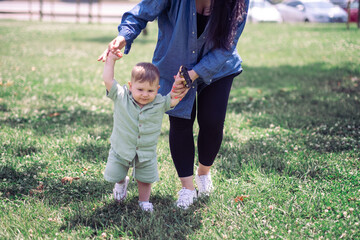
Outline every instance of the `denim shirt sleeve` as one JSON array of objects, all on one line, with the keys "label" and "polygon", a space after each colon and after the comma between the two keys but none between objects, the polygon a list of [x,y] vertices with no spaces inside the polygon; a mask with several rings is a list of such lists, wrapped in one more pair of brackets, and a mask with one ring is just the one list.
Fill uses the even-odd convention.
[{"label": "denim shirt sleeve", "polygon": [[237,32],[234,38],[233,45],[232,43],[231,49],[227,50],[223,49],[214,49],[210,51],[192,68],[207,85],[211,83],[213,76],[219,72],[226,62],[236,51],[236,47],[239,39],[244,29],[246,21],[248,9],[249,2],[250,1],[246,0],[246,14],[243,15],[243,19],[238,25]]},{"label": "denim shirt sleeve", "polygon": [[143,0],[132,9],[124,14],[122,18],[121,24],[118,26],[119,36],[123,36],[125,38],[126,42],[124,53],[128,54],[131,48],[131,45],[134,40],[141,32],[146,26],[147,22],[155,20],[162,10],[168,6],[169,0]]}]

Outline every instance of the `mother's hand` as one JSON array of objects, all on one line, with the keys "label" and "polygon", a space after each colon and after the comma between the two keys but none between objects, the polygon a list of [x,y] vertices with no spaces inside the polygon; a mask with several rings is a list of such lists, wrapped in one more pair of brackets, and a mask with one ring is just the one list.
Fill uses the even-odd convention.
[{"label": "mother's hand", "polygon": [[186,87],[184,83],[185,83],[185,79],[181,77],[179,73],[175,76],[174,75],[174,80],[175,80],[173,85],[172,94],[174,97],[182,99],[186,94],[188,92],[189,88]]},{"label": "mother's hand", "polygon": [[118,36],[112,40],[108,45],[108,48],[99,56],[97,60],[105,62],[109,53],[110,52],[111,52],[116,55],[119,51],[120,50],[126,46],[126,42],[124,37],[122,36]]}]

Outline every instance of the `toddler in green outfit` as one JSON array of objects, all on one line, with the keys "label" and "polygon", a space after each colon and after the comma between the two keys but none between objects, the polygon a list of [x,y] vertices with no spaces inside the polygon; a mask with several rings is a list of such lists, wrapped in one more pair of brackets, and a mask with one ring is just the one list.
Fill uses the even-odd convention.
[{"label": "toddler in green outfit", "polygon": [[156,151],[157,143],[161,130],[162,120],[165,112],[175,107],[186,94],[187,90],[183,92],[177,92],[176,84],[184,84],[181,82],[174,82],[173,89],[175,89],[165,96],[158,94],[160,73],[156,66],[150,63],[143,62],[136,64],[132,70],[131,77],[131,81],[128,82],[128,86],[120,86],[114,78],[114,72],[115,62],[121,58],[123,54],[119,51],[114,54],[110,52],[105,62],[103,74],[103,78],[106,88],[106,94],[114,103],[114,112],[113,117],[114,121],[113,130],[110,138],[111,146],[104,174],[105,180],[115,183],[113,193],[115,200],[120,201],[125,200],[127,193],[127,188],[129,181],[127,174],[130,166],[134,168],[133,173],[138,185],[139,199],[139,204],[142,210],[149,211],[153,211],[153,205],[149,201],[151,190],[151,184],[158,180],[157,159]]}]

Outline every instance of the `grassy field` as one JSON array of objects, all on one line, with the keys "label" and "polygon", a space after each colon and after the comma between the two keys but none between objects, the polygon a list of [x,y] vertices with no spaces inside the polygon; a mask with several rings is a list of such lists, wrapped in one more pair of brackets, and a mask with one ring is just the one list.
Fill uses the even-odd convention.
[{"label": "grassy field", "polygon": [[[171,158],[168,143],[168,120],[165,116],[158,146],[160,181],[154,184],[151,199],[155,208],[153,214],[144,213],[138,208],[136,183],[130,183],[127,201],[118,205],[111,197],[112,185],[104,181],[103,174],[109,148],[109,139],[112,127],[112,102],[106,98],[101,76],[103,64],[95,60],[117,33],[116,24],[98,25],[2,21],[0,28],[0,239],[261,239],[360,239],[360,217],[360,31],[353,26],[348,30],[341,24],[303,24],[295,25],[279,24],[248,24],[237,48],[243,59],[244,72],[235,79],[229,103],[223,143],[213,169],[214,192],[208,199],[202,199],[186,212],[175,209],[173,205],[180,187]],[[117,63],[116,78],[124,84],[129,80],[131,67],[138,62],[151,60],[156,41],[156,24],[149,24],[149,36],[141,35],[134,43],[130,53]],[[73,177],[73,182],[61,183],[64,177]]]}]

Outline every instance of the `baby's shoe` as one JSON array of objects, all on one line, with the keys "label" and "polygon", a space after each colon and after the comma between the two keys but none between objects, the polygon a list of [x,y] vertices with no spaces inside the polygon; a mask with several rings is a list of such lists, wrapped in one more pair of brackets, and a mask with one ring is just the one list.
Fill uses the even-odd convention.
[{"label": "baby's shoe", "polygon": [[119,202],[124,200],[126,198],[127,194],[127,187],[129,182],[129,178],[127,175],[123,183],[119,184],[120,183],[115,183],[115,185],[113,191],[114,199]]},{"label": "baby's shoe", "polygon": [[149,212],[153,212],[153,204],[149,202],[140,202],[139,200],[139,205],[142,210],[145,211]]}]

